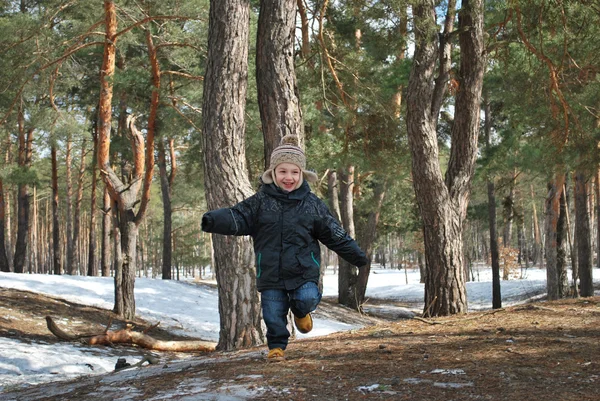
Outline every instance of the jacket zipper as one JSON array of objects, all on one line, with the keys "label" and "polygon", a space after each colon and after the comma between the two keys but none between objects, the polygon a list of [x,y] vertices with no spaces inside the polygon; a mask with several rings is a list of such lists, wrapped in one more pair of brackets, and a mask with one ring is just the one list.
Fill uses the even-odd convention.
[{"label": "jacket zipper", "polygon": [[314,252],[311,252],[311,257],[314,262],[317,266],[318,267],[320,268],[320,264],[317,260],[314,255]]},{"label": "jacket zipper", "polygon": [[260,278],[261,276],[262,271],[261,266],[261,258],[262,254],[260,253],[258,253],[257,258],[257,278]]}]

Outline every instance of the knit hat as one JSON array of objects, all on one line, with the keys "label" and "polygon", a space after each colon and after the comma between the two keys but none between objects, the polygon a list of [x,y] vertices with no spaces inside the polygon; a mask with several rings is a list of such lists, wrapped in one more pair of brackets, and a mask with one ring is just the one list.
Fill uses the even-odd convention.
[{"label": "knit hat", "polygon": [[318,176],[314,172],[306,170],[306,157],[304,151],[299,146],[299,139],[297,135],[289,134],[282,138],[278,147],[274,149],[271,155],[269,168],[262,174],[262,179],[263,183],[268,184],[273,183],[273,172],[278,165],[282,163],[291,163],[298,166],[302,171],[304,179],[310,182],[315,182],[318,180]]}]

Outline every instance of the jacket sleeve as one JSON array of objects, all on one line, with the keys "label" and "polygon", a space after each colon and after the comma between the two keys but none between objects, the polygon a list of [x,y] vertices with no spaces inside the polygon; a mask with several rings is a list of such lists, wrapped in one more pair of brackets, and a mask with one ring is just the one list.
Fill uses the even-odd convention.
[{"label": "jacket sleeve", "polygon": [[326,246],[335,252],[350,264],[360,267],[368,264],[368,259],[365,253],[361,250],[356,242],[345,230],[341,225],[333,216],[325,205],[321,201],[322,205],[319,212],[320,218],[316,228],[317,238]]},{"label": "jacket sleeve", "polygon": [[258,204],[258,199],[255,195],[229,208],[223,208],[210,211],[204,214],[202,218],[201,227],[203,231],[213,233],[225,235],[251,235],[253,231],[255,217]]}]

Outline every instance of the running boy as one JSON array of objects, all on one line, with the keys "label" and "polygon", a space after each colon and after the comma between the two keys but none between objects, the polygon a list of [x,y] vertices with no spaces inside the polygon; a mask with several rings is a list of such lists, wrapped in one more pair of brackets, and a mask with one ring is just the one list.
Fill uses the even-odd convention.
[{"label": "running boy", "polygon": [[332,215],[325,204],[311,191],[307,181],[314,182],[318,179],[316,174],[306,169],[306,156],[298,144],[298,138],[294,135],[286,135],[272,153],[268,170],[264,172],[261,178],[263,184],[257,193],[232,207],[207,212],[202,219],[202,231],[226,235],[250,235],[253,239],[256,261],[257,289],[261,294],[262,314],[267,327],[268,360],[283,360],[290,334],[287,328],[287,313],[291,309],[296,327],[301,334],[311,332],[313,325],[311,314],[318,306],[322,295],[317,288],[320,275],[320,250],[318,240],[353,265],[361,267],[369,263],[366,255]]}]

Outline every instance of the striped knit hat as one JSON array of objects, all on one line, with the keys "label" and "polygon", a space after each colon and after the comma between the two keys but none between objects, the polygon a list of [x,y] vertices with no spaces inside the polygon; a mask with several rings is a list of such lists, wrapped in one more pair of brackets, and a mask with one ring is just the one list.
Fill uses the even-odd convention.
[{"label": "striped knit hat", "polygon": [[273,150],[270,159],[270,167],[262,174],[262,181],[266,184],[273,183],[273,172],[278,165],[282,163],[291,163],[297,165],[302,171],[304,179],[310,182],[316,182],[319,178],[314,172],[306,170],[306,157],[304,151],[299,146],[299,139],[297,135],[289,134],[282,138],[278,147]]}]

